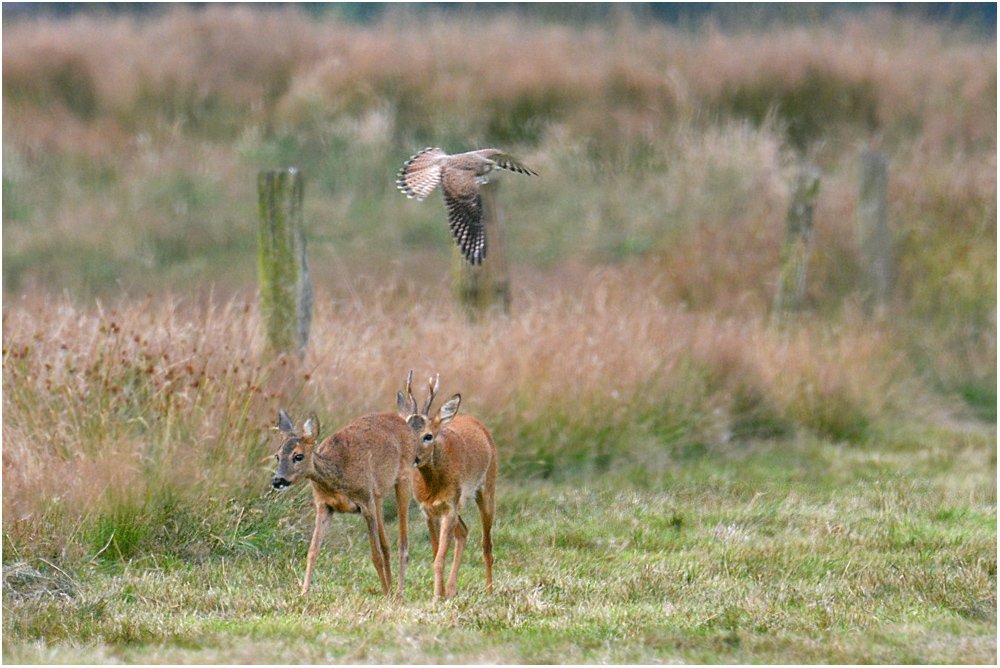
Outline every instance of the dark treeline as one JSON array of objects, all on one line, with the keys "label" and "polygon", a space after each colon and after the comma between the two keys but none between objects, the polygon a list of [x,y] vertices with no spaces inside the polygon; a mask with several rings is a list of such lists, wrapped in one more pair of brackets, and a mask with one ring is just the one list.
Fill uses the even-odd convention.
[{"label": "dark treeline", "polygon": [[[464,3],[460,2],[396,3],[347,2],[343,3],[303,3],[295,5],[302,11],[318,17],[331,16],[357,23],[377,21],[390,11],[402,8],[415,14],[463,14],[487,15],[501,13],[515,13],[545,22],[580,24],[604,21],[630,12],[641,19],[683,26],[695,26],[709,20],[724,26],[742,25],[758,28],[773,24],[813,22],[841,14],[866,11],[875,6],[885,6],[898,13],[967,26],[988,33],[996,33],[997,3],[868,3],[665,3]],[[176,3],[134,2],[56,3],[8,2],[3,5],[3,21],[44,16],[69,16],[79,14],[132,14],[138,16],[155,16],[176,8]],[[261,3],[253,5],[262,9],[286,8],[286,3]],[[189,7],[204,7],[215,3],[183,3]]]}]

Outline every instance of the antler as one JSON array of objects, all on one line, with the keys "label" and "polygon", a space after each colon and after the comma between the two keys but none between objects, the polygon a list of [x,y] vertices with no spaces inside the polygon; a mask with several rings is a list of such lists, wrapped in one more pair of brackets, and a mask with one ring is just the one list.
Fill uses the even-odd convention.
[{"label": "antler", "polygon": [[417,402],[412,392],[411,386],[412,380],[413,370],[411,369],[406,380],[405,391],[411,405],[411,413],[416,414],[417,412]]},{"label": "antler", "polygon": [[426,416],[429,415],[430,408],[439,386],[439,373],[434,378],[430,378],[428,383],[429,389],[429,394],[423,409],[422,414]]}]

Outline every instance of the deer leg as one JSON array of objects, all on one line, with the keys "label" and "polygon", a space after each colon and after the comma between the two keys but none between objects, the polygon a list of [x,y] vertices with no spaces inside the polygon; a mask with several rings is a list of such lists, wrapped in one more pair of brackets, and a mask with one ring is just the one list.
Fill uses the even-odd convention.
[{"label": "deer leg", "polygon": [[382,501],[381,497],[377,496],[375,498],[376,519],[379,537],[379,544],[382,555],[382,561],[384,573],[383,587],[385,595],[388,595],[392,585],[391,566],[391,553],[390,544],[385,527]]},{"label": "deer leg", "polygon": [[441,522],[440,537],[434,561],[434,601],[445,595],[444,580],[444,572],[447,553],[450,544],[454,534],[458,515],[452,510],[450,510],[443,518]]},{"label": "deer leg", "polygon": [[436,558],[437,553],[439,549],[439,545],[441,532],[441,524],[440,519],[437,515],[426,514],[425,516],[431,541],[432,553],[432,558]]},{"label": "deer leg", "polygon": [[396,484],[396,497],[400,528],[399,533],[399,583],[398,596],[401,601],[404,597],[404,590],[405,574],[409,558],[408,545],[408,536],[407,519],[410,499],[412,492],[412,480],[408,472],[401,474]]},{"label": "deer leg", "polygon": [[372,560],[380,579],[384,593],[388,593],[389,586],[385,577],[383,553],[380,544],[378,516],[370,504],[366,504],[361,507],[361,512],[367,524],[370,543]]},{"label": "deer leg", "polygon": [[304,580],[301,589],[301,595],[306,595],[309,591],[313,569],[323,540],[329,527],[332,515],[332,509],[324,503],[317,499],[316,502],[316,517],[314,533],[308,550],[306,570]]},{"label": "deer leg", "polygon": [[492,572],[493,558],[491,533],[495,507],[494,506],[494,496],[491,490],[488,494],[481,490],[477,495],[476,500],[480,510],[483,533],[483,537],[482,544],[486,571],[487,593],[493,593]]},{"label": "deer leg", "polygon": [[457,580],[458,572],[468,533],[468,529],[461,517],[456,514],[457,522],[455,529],[455,546],[452,566],[446,590],[446,597],[451,598],[457,591]]}]

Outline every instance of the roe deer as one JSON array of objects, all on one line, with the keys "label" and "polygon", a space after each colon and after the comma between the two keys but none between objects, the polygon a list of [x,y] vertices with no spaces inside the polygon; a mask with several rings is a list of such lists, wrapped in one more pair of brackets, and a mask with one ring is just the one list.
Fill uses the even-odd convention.
[{"label": "roe deer", "polygon": [[383,498],[394,486],[400,524],[399,551],[400,558],[398,596],[403,597],[406,564],[408,560],[407,516],[412,490],[412,475],[409,469],[414,457],[415,436],[403,419],[393,413],[375,413],[359,417],[317,445],[319,424],[314,414],[297,431],[287,412],[280,408],[278,428],[286,437],[277,455],[278,469],[271,483],[277,490],[305,479],[311,481],[316,510],[315,528],[308,552],[305,576],[301,590],[302,596],[308,592],[315,561],[334,512],[356,512],[361,514],[367,523],[373,563],[379,575],[384,595],[388,595],[391,585],[390,549],[383,518]]},{"label": "roe deer", "polygon": [[[438,387],[438,380],[433,378],[429,384],[429,396],[420,413],[411,390],[412,370],[406,381],[406,397],[401,392],[397,394],[398,409],[418,438],[413,477],[414,493],[428,524],[434,557],[434,601],[453,596],[457,590],[457,575],[469,530],[459,514],[466,502],[473,497],[479,506],[483,531],[483,546],[487,591],[493,593],[492,570],[493,560],[491,532],[495,507],[495,486],[497,474],[497,452],[491,433],[480,421],[470,416],[457,414],[461,398],[457,393],[430,419],[428,413]],[[444,582],[444,570],[447,553],[453,537],[456,541],[452,566],[446,588]]]}]

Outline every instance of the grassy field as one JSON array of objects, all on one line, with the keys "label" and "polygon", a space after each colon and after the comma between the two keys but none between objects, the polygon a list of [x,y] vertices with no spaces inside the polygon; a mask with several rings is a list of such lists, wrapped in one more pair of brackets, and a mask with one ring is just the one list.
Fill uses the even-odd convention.
[{"label": "grassy field", "polygon": [[[195,560],[149,555],[112,568],[89,567],[66,579],[57,571],[24,592],[25,600],[5,604],[5,662],[323,663],[566,662],[989,663],[995,656],[995,511],[989,499],[995,480],[983,472],[989,455],[980,438],[961,453],[935,451],[934,473],[906,468],[909,452],[884,455],[810,442],[785,447],[749,446],[740,461],[698,463],[642,489],[623,479],[506,483],[499,497],[496,594],[485,596],[481,553],[469,549],[457,598],[433,607],[430,602],[429,546],[425,537],[415,543],[406,604],[381,599],[359,522],[336,522],[314,591],[307,600],[297,596],[309,519],[305,508],[296,509],[280,537],[272,524],[280,516],[273,501],[256,504],[233,533],[220,538],[211,558]],[[962,489],[947,489],[949,477],[963,478]],[[822,472],[837,468],[835,485]]]},{"label": "grassy field", "polygon": [[[394,7],[371,24],[279,11],[211,8],[5,22],[3,50],[3,653],[4,663],[413,663],[996,663],[996,36],[889,12],[828,14],[820,21],[671,28],[626,10],[583,22],[522,13],[416,12]],[[314,514],[307,489],[270,490],[277,410],[317,411],[326,430],[372,410],[391,410],[409,368],[420,378],[441,373],[441,396],[462,392],[462,408],[490,426],[500,451],[493,596],[487,596],[476,512],[456,598],[433,606],[429,539],[418,511],[411,509],[411,560],[404,603],[382,598],[360,518],[337,516],[307,598],[297,595]],[[538,178],[505,177],[500,190],[512,271],[513,314],[470,322],[449,295],[450,241],[440,200],[416,203],[395,192],[394,173],[410,153],[430,144],[455,152],[488,144],[507,149],[541,174]],[[255,174],[290,163],[306,174],[306,224],[317,306],[305,359],[265,357],[255,284]],[[888,154],[896,283],[891,302],[874,318],[863,305],[854,227],[858,153],[867,146]],[[823,172],[803,310],[778,324],[771,312],[790,182],[803,157]],[[455,44],[455,32],[483,48],[480,60]]]}]

